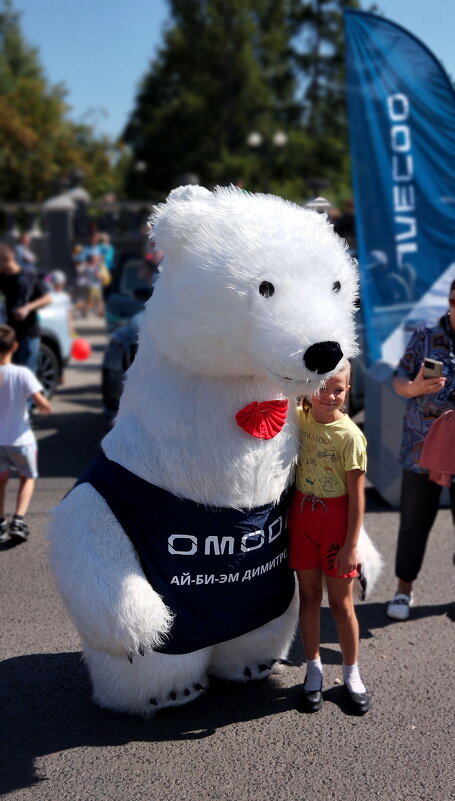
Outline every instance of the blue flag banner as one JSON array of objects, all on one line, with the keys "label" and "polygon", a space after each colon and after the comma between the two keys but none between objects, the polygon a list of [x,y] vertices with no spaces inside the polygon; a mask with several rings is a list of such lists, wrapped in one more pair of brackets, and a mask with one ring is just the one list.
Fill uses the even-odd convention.
[{"label": "blue flag banner", "polygon": [[455,95],[447,74],[428,48],[403,28],[379,16],[365,12],[346,10],[345,17],[349,129],[356,213],[356,225],[367,364],[384,357],[385,344],[418,302],[455,260]]}]

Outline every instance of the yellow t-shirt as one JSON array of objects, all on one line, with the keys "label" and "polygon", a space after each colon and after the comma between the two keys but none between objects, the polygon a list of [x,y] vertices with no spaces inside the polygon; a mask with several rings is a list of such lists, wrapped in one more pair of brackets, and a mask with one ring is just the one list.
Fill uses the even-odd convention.
[{"label": "yellow t-shirt", "polygon": [[312,493],[317,497],[327,498],[345,495],[347,491],[346,472],[356,469],[366,472],[367,461],[366,452],[366,439],[360,430],[347,415],[331,423],[322,424],[315,421],[310,410],[298,407],[298,414],[300,433],[300,451],[296,474],[296,486],[301,493]]}]

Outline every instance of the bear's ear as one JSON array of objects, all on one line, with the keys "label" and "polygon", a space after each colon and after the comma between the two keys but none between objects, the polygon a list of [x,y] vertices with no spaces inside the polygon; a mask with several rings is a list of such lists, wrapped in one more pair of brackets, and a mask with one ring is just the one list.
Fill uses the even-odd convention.
[{"label": "bear's ear", "polygon": [[183,246],[199,226],[201,221],[206,218],[214,198],[213,194],[202,186],[188,185],[173,189],[168,196],[165,203],[157,205],[149,219],[149,225],[151,229],[151,233],[159,249],[163,251],[166,256],[170,256]]},{"label": "bear's ear", "polygon": [[167,202],[173,201],[174,202],[180,202],[204,199],[206,200],[212,196],[211,192],[205,188],[197,185],[186,185],[172,189],[167,198]]}]

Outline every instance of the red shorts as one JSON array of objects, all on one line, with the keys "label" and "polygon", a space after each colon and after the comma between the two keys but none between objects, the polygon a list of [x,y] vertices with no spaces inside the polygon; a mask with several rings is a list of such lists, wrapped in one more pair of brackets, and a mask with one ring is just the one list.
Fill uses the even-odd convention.
[{"label": "red shorts", "polygon": [[335,562],[338,551],[345,541],[347,529],[348,515],[348,495],[341,496],[334,498],[317,498],[311,494],[303,494],[296,490],[291,505],[288,524],[289,532],[290,559],[289,566],[296,570],[321,569],[326,576],[345,578],[357,577],[359,571],[355,570],[348,573],[339,575]]}]

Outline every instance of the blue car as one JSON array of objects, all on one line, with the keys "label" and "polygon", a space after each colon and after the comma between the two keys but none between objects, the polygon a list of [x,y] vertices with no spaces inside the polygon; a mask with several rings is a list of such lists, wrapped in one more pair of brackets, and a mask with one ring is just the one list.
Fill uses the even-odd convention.
[{"label": "blue car", "polygon": [[144,312],[143,310],[134,316],[129,323],[118,328],[112,333],[104,354],[102,366],[102,395],[105,415],[109,423],[113,421],[118,410],[120,398],[122,393],[125,373],[134,360],[137,351],[139,328]]},{"label": "blue car", "polygon": [[147,299],[153,294],[154,286],[159,275],[159,270],[146,256],[125,254],[115,271],[105,304],[105,313],[107,328],[112,332],[122,326],[128,324],[132,317],[141,311]]}]

